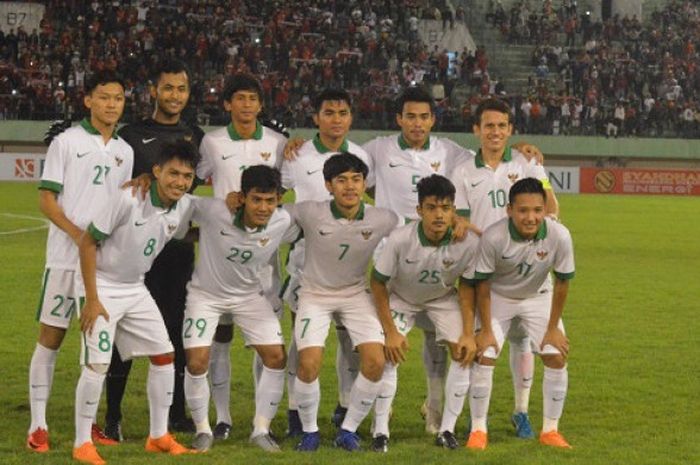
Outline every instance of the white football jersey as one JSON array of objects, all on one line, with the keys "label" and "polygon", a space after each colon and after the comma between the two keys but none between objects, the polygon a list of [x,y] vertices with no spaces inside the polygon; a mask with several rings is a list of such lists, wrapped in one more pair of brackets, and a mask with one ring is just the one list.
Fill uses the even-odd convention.
[{"label": "white football jersey", "polygon": [[[57,193],[57,201],[67,218],[78,227],[85,230],[91,220],[104,209],[110,198],[131,177],[134,156],[132,148],[122,139],[114,133],[112,138],[105,144],[102,136],[91,124],[88,119],[83,119],[78,126],[68,129],[53,140],[48,149],[39,188]],[[71,238],[51,222],[49,229],[46,251],[46,267],[71,270],[77,269],[78,261],[78,248]]]}]

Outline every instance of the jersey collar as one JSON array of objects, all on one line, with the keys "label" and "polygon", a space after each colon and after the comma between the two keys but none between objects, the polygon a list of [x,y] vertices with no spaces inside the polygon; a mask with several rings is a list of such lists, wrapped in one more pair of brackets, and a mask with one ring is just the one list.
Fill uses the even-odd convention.
[{"label": "jersey collar", "polygon": [[[237,211],[235,215],[234,214],[233,224],[244,232],[248,232],[249,228],[246,227],[243,221],[243,216],[244,208],[240,207]],[[255,228],[254,232],[259,232],[263,231],[266,227],[267,226],[259,226]]]},{"label": "jersey collar", "polygon": [[[398,141],[399,147],[403,150],[411,149],[411,147],[407,142],[403,136],[402,132],[398,137]],[[430,148],[430,135],[426,140],[426,141],[421,148],[421,150],[429,150]]]},{"label": "jersey collar", "polygon": [[[486,166],[483,160],[483,157],[481,149],[479,149],[475,158],[475,164],[477,168],[482,168]],[[503,155],[501,161],[508,162],[512,161],[512,156],[511,147],[506,147]]]},{"label": "jersey collar", "polygon": [[[245,140],[241,136],[236,130],[232,122],[227,126],[227,130],[230,138],[235,141]],[[259,121],[256,121],[256,128],[251,138],[256,140],[260,140],[263,134],[263,130],[262,126]]]},{"label": "jersey collar", "polygon": [[426,236],[423,227],[422,221],[420,221],[417,226],[417,228],[420,244],[425,247],[437,247],[449,245],[451,241],[452,237],[452,228],[450,227],[445,234],[442,239],[437,245],[432,243]]},{"label": "jersey collar", "polygon": [[[334,200],[330,200],[330,205],[331,213],[335,219],[347,219],[342,214],[336,205]],[[360,207],[356,215],[352,220],[360,220],[364,219],[365,206],[364,202],[360,202]]]},{"label": "jersey collar", "polygon": [[[312,141],[316,149],[319,153],[324,154],[330,152],[334,152],[323,144],[318,133],[315,136]],[[347,139],[343,139],[343,141],[340,146],[338,152],[348,152],[348,144]]]},{"label": "jersey collar", "polygon": [[[88,118],[83,118],[79,123],[82,128],[87,132],[92,135],[101,135],[101,133],[93,126]],[[118,139],[117,133],[115,129],[110,137],[115,140]]]},{"label": "jersey collar", "polygon": [[[523,242],[527,240],[522,237],[515,227],[511,219],[508,219],[508,226],[510,237],[514,240],[518,242]],[[547,231],[546,220],[543,220],[533,240],[543,240],[547,235]]]},{"label": "jersey collar", "polygon": [[176,208],[177,204],[177,201],[173,202],[171,206],[166,209],[161,200],[158,194],[157,186],[157,182],[154,178],[151,183],[149,191],[150,196],[151,204],[155,207],[166,210],[168,212]]}]

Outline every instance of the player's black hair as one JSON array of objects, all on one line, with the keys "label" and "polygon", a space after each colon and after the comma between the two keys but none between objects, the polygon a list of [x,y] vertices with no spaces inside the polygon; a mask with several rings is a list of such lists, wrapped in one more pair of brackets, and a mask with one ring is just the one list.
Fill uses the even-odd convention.
[{"label": "player's black hair", "polygon": [[364,179],[366,179],[368,174],[368,166],[357,156],[348,152],[343,152],[329,157],[324,164],[323,170],[324,180],[329,182],[334,178],[345,172],[361,173]]},{"label": "player's black hair", "polygon": [[519,180],[511,186],[509,193],[509,203],[512,205],[519,194],[541,194],[546,203],[546,195],[545,190],[541,181],[535,178],[528,177]]},{"label": "player's black hair", "polygon": [[255,165],[247,168],[242,172],[241,179],[241,189],[244,196],[254,188],[259,192],[264,193],[281,193],[281,175],[278,169],[264,165]]},{"label": "player's black hair", "polygon": [[494,111],[506,114],[508,117],[508,121],[510,125],[512,123],[511,118],[511,109],[508,103],[500,99],[496,98],[489,98],[480,102],[475,112],[476,122],[474,123],[478,126],[481,122],[481,118],[482,114],[486,111]]},{"label": "player's black hair", "polygon": [[401,94],[396,101],[396,113],[400,115],[403,111],[405,103],[410,102],[428,103],[432,114],[435,110],[435,101],[431,95],[424,87],[416,86],[412,86],[406,88]]},{"label": "player's black hair", "polygon": [[223,101],[230,101],[234,94],[239,91],[248,91],[257,93],[260,103],[262,104],[264,100],[262,87],[259,81],[252,75],[243,73],[239,73],[226,79],[226,80],[222,94]]},{"label": "player's black hair", "polygon": [[190,73],[186,64],[180,60],[168,58],[159,63],[152,71],[149,80],[151,85],[157,86],[162,74],[178,74],[184,72],[189,80],[190,78]]},{"label": "player's black hair", "polygon": [[125,82],[121,75],[111,70],[104,70],[102,71],[98,71],[92,74],[89,79],[86,80],[85,87],[85,91],[86,95],[91,95],[92,93],[98,86],[112,83],[116,83],[120,85],[122,89],[126,89]]},{"label": "player's black hair", "polygon": [[417,184],[418,200],[420,206],[426,198],[433,196],[439,200],[448,199],[452,202],[454,202],[456,189],[452,182],[444,176],[434,174],[430,176],[422,178]]},{"label": "player's black hair", "polygon": [[187,164],[194,169],[195,169],[201,158],[197,148],[192,142],[181,139],[176,141],[163,143],[156,157],[156,164],[162,166],[169,161],[176,158]]},{"label": "player's black hair", "polygon": [[340,89],[326,88],[317,95],[314,99],[313,103],[315,112],[318,113],[320,112],[323,102],[328,101],[342,101],[346,102],[349,107],[352,107],[352,101],[350,96],[348,92],[344,90]]}]

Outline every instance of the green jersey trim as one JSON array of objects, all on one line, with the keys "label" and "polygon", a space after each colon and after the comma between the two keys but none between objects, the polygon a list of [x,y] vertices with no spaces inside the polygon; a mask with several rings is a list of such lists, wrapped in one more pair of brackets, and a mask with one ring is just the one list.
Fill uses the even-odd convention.
[{"label": "green jersey trim", "polygon": [[[512,221],[512,219],[508,219],[508,226],[510,237],[514,240],[520,242],[527,241],[520,234],[517,230]],[[533,240],[543,240],[547,235],[547,229],[546,222],[543,220]]]},{"label": "green jersey trim", "polygon": [[457,215],[468,219],[470,218],[470,209],[457,209],[456,211]]},{"label": "green jersey trim", "polygon": [[[233,223],[236,227],[245,232],[247,232],[247,229],[245,225],[243,220],[244,208],[239,208],[236,212],[234,216]],[[266,226],[259,226],[255,228],[255,232],[260,232],[266,229],[267,224]]]},{"label": "green jersey trim", "polygon": [[[79,123],[82,128],[87,132],[92,135],[102,135],[92,124],[88,118],[84,118]],[[115,140],[118,139],[116,128],[112,133],[110,137]]]},{"label": "green jersey trim", "polygon": [[449,245],[451,241],[452,237],[452,229],[449,227],[445,234],[438,244],[435,244],[430,241],[425,234],[422,221],[418,224],[417,228],[420,244],[425,247],[437,247]]},{"label": "green jersey trim", "polygon": [[[235,141],[245,140],[236,130],[232,122],[227,126],[227,130],[230,138]],[[258,140],[262,139],[263,131],[262,126],[260,122],[256,121],[256,128],[251,138],[252,139]]]},{"label": "green jersey trim", "polygon": [[49,277],[50,272],[50,268],[46,268],[44,275],[37,311],[36,316],[36,321],[40,321],[41,313],[42,313],[43,303],[46,291],[46,287]]},{"label": "green jersey trim", "polygon": [[[484,162],[482,153],[481,149],[479,149],[475,158],[475,166],[478,168],[483,168],[487,166]],[[512,161],[512,156],[511,147],[507,147],[504,152],[501,158],[501,161],[506,162]]]},{"label": "green jersey trim", "polygon": [[[411,147],[405,139],[403,135],[404,134],[399,134],[398,139],[398,144],[402,151],[403,150],[411,149]],[[430,148],[430,138],[429,135],[426,141],[421,148],[421,150],[429,150]]]},{"label": "green jersey trim", "polygon": [[39,185],[38,188],[40,190],[46,190],[51,191],[57,193],[61,193],[63,188],[62,184],[57,182],[44,180],[41,180]]},{"label": "green jersey trim", "polygon": [[[330,202],[330,207],[332,214],[335,219],[341,219],[346,218],[340,211],[336,205],[334,200]],[[365,202],[360,202],[360,207],[355,217],[349,219],[354,220],[360,220],[364,219],[365,206]]]},{"label": "green jersey trim", "polygon": [[476,281],[481,281],[490,279],[493,275],[495,273],[484,273],[476,271],[473,280]]},{"label": "green jersey trim", "polygon": [[[313,138],[312,142],[314,146],[319,153],[324,154],[330,152],[335,152],[330,149],[324,145],[320,138],[320,135],[317,133],[315,137]],[[348,152],[348,144],[347,139],[343,139],[343,140],[337,152]]]},{"label": "green jersey trim", "polygon": [[373,266],[371,277],[372,275],[372,279],[376,279],[375,280],[380,282],[385,283],[391,279],[391,277],[383,274],[378,271]]},{"label": "green jersey trim", "polygon": [[570,280],[574,278],[575,272],[566,273],[562,273],[554,271],[555,276],[559,279],[562,280]]},{"label": "green jersey trim", "polygon": [[159,208],[164,209],[168,212],[176,208],[177,204],[177,201],[173,202],[170,207],[166,209],[166,208],[163,204],[161,199],[158,193],[157,184],[157,180],[152,180],[149,191],[152,206]]},{"label": "green jersey trim", "polygon": [[461,277],[459,278],[460,282],[460,283],[464,283],[466,285],[470,287],[476,287],[478,281],[479,280],[475,279]]},{"label": "green jersey trim", "polygon": [[93,223],[90,223],[87,229],[87,231],[97,242],[103,241],[109,237],[109,235],[105,233],[102,232],[95,227]]}]

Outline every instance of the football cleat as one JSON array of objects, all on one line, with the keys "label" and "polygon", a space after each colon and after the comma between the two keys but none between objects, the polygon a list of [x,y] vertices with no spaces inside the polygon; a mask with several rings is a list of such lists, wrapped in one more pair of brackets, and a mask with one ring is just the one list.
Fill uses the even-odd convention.
[{"label": "football cleat", "polygon": [[175,419],[170,419],[168,427],[170,431],[188,433],[196,433],[196,428],[192,419],[187,417],[182,417]]},{"label": "football cleat", "polygon": [[199,453],[207,452],[212,446],[213,440],[213,435],[209,433],[201,432],[202,433],[197,433],[191,445],[192,449],[193,449]]},{"label": "football cleat", "polygon": [[297,410],[287,410],[288,428],[286,433],[288,437],[300,437],[304,434],[300,418]]},{"label": "football cleat", "polygon": [[517,437],[523,439],[530,439],[534,437],[534,433],[532,430],[530,420],[528,414],[524,412],[518,412],[520,413],[513,414],[511,418],[512,423],[515,428]]},{"label": "football cleat", "polygon": [[295,450],[305,452],[311,452],[315,451],[319,448],[320,442],[320,434],[317,430],[317,432],[311,432],[309,433],[305,432],[302,434],[300,442],[295,446]]},{"label": "football cleat", "polygon": [[121,427],[121,423],[118,421],[114,422],[107,422],[103,431],[104,435],[108,438],[118,442],[122,442],[124,440]]},{"label": "football cleat", "polygon": [[344,420],[347,413],[347,408],[343,407],[339,404],[337,404],[332,416],[331,420],[333,424],[334,424],[336,428],[341,428]]},{"label": "football cleat", "polygon": [[435,445],[448,449],[457,449],[459,446],[458,442],[453,432],[447,431],[443,431],[436,436]]},{"label": "football cleat", "polygon": [[92,442],[95,444],[106,446],[111,446],[118,445],[119,441],[113,439],[106,436],[100,427],[95,423],[92,424],[91,434]]},{"label": "football cleat", "polygon": [[34,431],[28,435],[26,443],[27,448],[36,452],[43,453],[49,451],[49,442],[48,431],[42,428],[38,428]]},{"label": "football cleat", "polygon": [[420,409],[421,416],[425,419],[425,430],[428,434],[433,435],[438,434],[442,419],[442,415],[439,411],[432,409],[428,405],[426,400],[422,405]]},{"label": "football cleat", "polygon": [[215,440],[225,440],[229,438],[232,428],[232,427],[229,423],[219,422],[215,427],[213,431],[213,436]]},{"label": "football cleat", "polygon": [[542,432],[539,437],[539,442],[544,445],[553,447],[564,448],[572,448],[572,447],[557,430],[547,432]]},{"label": "football cleat", "polygon": [[349,431],[341,428],[339,431],[334,443],[336,447],[342,448],[350,452],[358,451],[361,449],[359,436],[354,432]]},{"label": "football cleat", "polygon": [[105,465],[106,461],[100,456],[94,444],[90,442],[85,442],[79,447],[73,449],[72,456],[74,460],[92,465]]},{"label": "football cleat", "polygon": [[273,453],[282,451],[280,447],[271,434],[267,433],[268,434],[260,434],[255,436],[251,436],[250,441],[251,443],[256,445],[267,452],[271,452]]},{"label": "football cleat", "polygon": [[161,437],[157,438],[148,437],[145,445],[145,449],[147,452],[160,453],[167,453],[170,455],[179,455],[196,453],[196,451],[189,449],[177,442],[172,434],[167,433]]},{"label": "football cleat", "polygon": [[487,433],[483,431],[478,430],[470,432],[468,440],[465,446],[470,449],[482,450],[486,449],[488,442],[488,437]]},{"label": "football cleat", "polygon": [[389,438],[385,435],[381,434],[373,438],[371,447],[372,451],[380,453],[388,453]]}]

